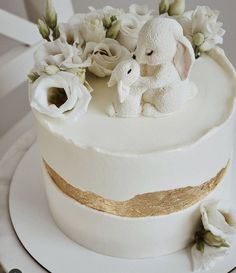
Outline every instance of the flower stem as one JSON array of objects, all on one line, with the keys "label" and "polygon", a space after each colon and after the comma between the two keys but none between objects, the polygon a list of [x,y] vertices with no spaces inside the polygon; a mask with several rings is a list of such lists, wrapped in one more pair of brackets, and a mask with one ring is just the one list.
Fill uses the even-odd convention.
[{"label": "flower stem", "polygon": [[201,54],[198,46],[196,46],[194,47],[195,59],[198,59],[199,58]]}]

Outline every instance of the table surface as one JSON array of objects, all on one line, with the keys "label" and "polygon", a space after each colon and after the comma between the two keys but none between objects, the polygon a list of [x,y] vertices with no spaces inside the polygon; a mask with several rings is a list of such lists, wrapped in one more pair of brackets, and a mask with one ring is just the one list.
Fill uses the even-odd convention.
[{"label": "table surface", "polygon": [[[3,183],[0,183],[0,215],[1,213],[0,222],[0,263],[2,264],[2,268],[0,264],[0,273],[4,273],[16,268],[17,269],[21,270],[22,273],[41,273],[46,272],[42,268],[28,253],[23,247],[19,241],[16,235],[12,226],[8,211],[8,193],[10,181],[4,180],[4,173],[0,173],[0,177]],[[0,139],[0,161],[5,154],[20,137],[26,132],[30,130],[33,126],[33,118],[30,112],[3,136]],[[7,171],[5,175],[7,178]]]}]

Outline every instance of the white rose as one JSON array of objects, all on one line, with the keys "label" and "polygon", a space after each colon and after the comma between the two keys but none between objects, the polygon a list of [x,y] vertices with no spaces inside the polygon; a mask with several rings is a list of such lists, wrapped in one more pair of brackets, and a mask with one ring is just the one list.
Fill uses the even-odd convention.
[{"label": "white rose", "polygon": [[124,14],[126,15],[122,15],[119,19],[121,22],[120,32],[119,33],[117,39],[120,43],[120,44],[124,46],[131,52],[133,52],[135,49],[137,45],[138,36],[141,28],[142,28],[143,24],[143,22],[137,19],[137,17],[133,14]]},{"label": "white rose", "polygon": [[91,96],[89,92],[86,88],[74,74],[66,72],[59,72],[52,76],[43,75],[35,81],[32,85],[30,89],[30,101],[31,107],[35,109],[39,112],[46,115],[54,118],[67,119],[75,119],[84,114],[87,110],[88,105],[91,99]]},{"label": "white rose", "polygon": [[195,11],[185,13],[183,16],[178,19],[182,26],[184,31],[185,37],[186,35],[193,44],[194,36],[199,33],[203,34],[204,39],[199,47],[200,51],[204,52],[212,49],[215,45],[223,43],[223,35],[225,34],[225,30],[222,27],[222,23],[217,21],[219,15],[219,11],[215,11],[206,6],[198,6]]},{"label": "white rose", "polygon": [[205,230],[208,230],[213,234],[217,236],[225,237],[226,234],[229,234],[236,233],[236,211],[223,204],[218,201],[214,200],[209,200],[211,201],[203,202],[200,207],[201,215],[202,222]]},{"label": "white rose", "polygon": [[113,70],[120,61],[129,57],[130,57],[130,54],[128,50],[119,44],[116,40],[107,38],[102,41],[102,42],[98,44],[94,43],[87,43],[85,48],[84,53],[86,57],[91,56],[92,61],[92,65],[88,68],[90,72],[100,77],[104,77],[110,75],[112,75],[111,74]]},{"label": "white rose", "polygon": [[205,244],[204,249],[203,251],[199,251],[196,244],[194,244],[191,250],[191,254],[193,263],[193,267],[194,271],[204,270],[208,270],[215,266],[216,263],[220,260],[224,258],[229,252],[229,248],[225,247],[212,247]]},{"label": "white rose", "polygon": [[80,32],[85,42],[94,42],[98,43],[102,41],[106,36],[106,30],[103,24],[103,21],[101,17],[95,13],[96,14],[93,13],[89,14],[88,14],[81,23],[80,26]]},{"label": "white rose", "polygon": [[143,24],[144,24],[154,16],[151,15],[154,10],[150,10],[148,6],[149,5],[143,5],[133,4],[129,7],[129,11],[132,15],[133,13],[137,18],[139,20],[143,22]]},{"label": "white rose", "polygon": [[82,58],[83,51],[80,47],[72,46],[66,43],[63,43],[59,40],[57,40],[53,42],[47,42],[39,47],[37,51],[36,51],[34,55],[35,63],[35,70],[40,72],[44,71],[45,67],[49,65],[53,65],[63,69],[66,68],[71,68],[88,67],[91,63],[92,62],[88,59],[84,60]]}]

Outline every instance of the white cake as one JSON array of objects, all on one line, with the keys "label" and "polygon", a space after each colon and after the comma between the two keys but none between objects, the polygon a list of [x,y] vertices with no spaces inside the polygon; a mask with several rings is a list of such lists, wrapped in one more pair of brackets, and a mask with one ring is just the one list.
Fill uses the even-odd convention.
[{"label": "white cake", "polygon": [[196,60],[190,73],[189,80],[195,84],[198,90],[198,94],[173,113],[163,113],[153,118],[142,116],[135,118],[108,117],[105,110],[117,92],[115,87],[107,88],[108,77],[99,78],[89,73],[86,79],[94,90],[91,94],[92,98],[85,113],[75,120],[51,117],[32,106],[38,130],[38,140],[42,157],[42,166],[50,210],[57,225],[66,235],[79,244],[100,253],[117,257],[134,258],[152,257],[171,253],[184,248],[193,242],[194,234],[199,227],[200,219],[199,204],[212,199],[228,199],[232,178],[232,165],[234,153],[236,72],[220,47],[214,47]]},{"label": "white cake", "polygon": [[[49,166],[69,183],[80,190],[92,192],[106,199],[124,201],[141,194],[169,190],[191,186],[195,187],[215,177],[224,168],[229,164],[225,176],[216,188],[206,196],[218,198],[228,195],[231,178],[231,164],[233,156],[235,121],[234,109],[235,89],[235,72],[224,56],[222,50],[217,49],[209,56],[205,55],[195,63],[191,77],[198,87],[199,93],[194,100],[177,113],[162,118],[152,119],[145,117],[134,119],[110,118],[105,114],[104,110],[110,99],[112,92],[106,85],[107,79],[98,79],[92,76],[90,81],[95,90],[92,94],[93,98],[87,113],[76,122],[68,122],[55,120],[34,112],[37,122],[39,143],[42,157]],[[91,249],[108,255],[133,258],[152,256],[170,253],[185,247],[190,243],[199,219],[198,205],[203,199],[198,200],[192,205],[171,214],[141,217],[122,217],[112,214],[101,212],[83,205],[63,193],[51,180],[43,166],[48,197],[53,217],[62,231],[75,241]]]}]

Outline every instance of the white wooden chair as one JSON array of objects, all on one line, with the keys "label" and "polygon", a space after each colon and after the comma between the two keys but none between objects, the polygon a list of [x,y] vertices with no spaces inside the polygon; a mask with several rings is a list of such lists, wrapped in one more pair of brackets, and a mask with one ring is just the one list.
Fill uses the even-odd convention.
[{"label": "white wooden chair", "polygon": [[[4,147],[0,147],[0,159],[1,157],[1,151],[6,150],[7,143],[10,144],[18,137],[27,129],[27,124],[24,123],[16,124],[27,112],[29,109],[27,99],[27,75],[34,64],[33,59],[33,53],[42,41],[36,23],[38,18],[44,14],[46,0],[22,0],[21,3],[25,8],[27,19],[21,17],[0,8],[0,35],[3,35],[18,42],[16,47],[10,50],[0,57],[0,139]],[[74,13],[72,1],[68,0],[54,0],[54,4],[58,14],[58,19],[60,22],[67,21]],[[14,137],[9,135],[9,130],[15,123]],[[12,1],[12,5],[17,5],[21,1]],[[9,0],[1,0],[5,2]],[[21,96],[24,96],[23,100]]]},{"label": "white wooden chair", "polygon": [[[19,42],[18,46],[8,51],[7,53],[0,57],[0,101],[7,101],[5,96],[13,96],[13,93],[19,85],[26,81],[28,72],[33,66],[33,53],[42,40],[37,28],[36,22],[39,17],[41,17],[45,9],[46,0],[23,0],[27,15],[27,19],[22,18],[5,10],[0,9],[0,34]],[[66,21],[74,14],[72,3],[70,0],[54,0],[54,4],[58,14],[59,21]],[[0,112],[0,137],[4,132],[3,127],[3,118],[9,120],[9,124],[13,124],[15,119],[16,120],[20,118],[14,116],[14,107],[21,107],[21,105],[9,105],[12,109],[10,116],[4,116],[4,113]],[[22,96],[27,96],[27,89],[26,91]],[[12,1],[13,5],[16,2]],[[9,106],[4,105],[4,108]]]}]

